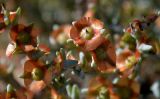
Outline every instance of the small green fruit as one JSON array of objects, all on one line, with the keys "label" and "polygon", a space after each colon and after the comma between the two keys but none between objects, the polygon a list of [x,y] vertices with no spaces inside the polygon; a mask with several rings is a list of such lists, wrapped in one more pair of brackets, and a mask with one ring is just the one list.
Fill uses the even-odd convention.
[{"label": "small green fruit", "polygon": [[80,36],[83,38],[87,40],[90,40],[93,36],[93,29],[91,27],[88,27],[84,28],[81,32]]},{"label": "small green fruit", "polygon": [[43,76],[43,71],[42,70],[38,68],[34,68],[32,71],[32,79],[37,81],[42,80]]}]

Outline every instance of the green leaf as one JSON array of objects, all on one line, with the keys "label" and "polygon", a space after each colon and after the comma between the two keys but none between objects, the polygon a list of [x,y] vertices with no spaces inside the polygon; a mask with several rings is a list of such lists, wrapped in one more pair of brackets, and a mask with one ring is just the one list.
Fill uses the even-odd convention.
[{"label": "green leaf", "polygon": [[60,48],[60,52],[62,56],[63,59],[66,60],[65,50],[62,48]]},{"label": "green leaf", "polygon": [[66,89],[68,96],[71,96],[72,90],[72,89],[71,85],[67,85],[66,88]]},{"label": "green leaf", "polygon": [[72,87],[71,99],[80,99],[79,93],[80,93],[78,86],[74,84]]},{"label": "green leaf", "polygon": [[18,23],[18,19],[21,13],[21,8],[19,6],[16,11],[16,17],[15,18],[11,24],[17,25],[16,24]]},{"label": "green leaf", "polygon": [[16,14],[19,15],[20,15],[21,11],[21,8],[19,6],[16,11]]},{"label": "green leaf", "polygon": [[150,45],[145,44],[141,44],[138,48],[141,52],[146,52],[152,50],[152,46]]},{"label": "green leaf", "polygon": [[80,52],[79,55],[79,59],[80,63],[82,66],[86,65],[86,61],[85,54],[82,52]]},{"label": "green leaf", "polygon": [[67,46],[71,49],[73,49],[77,47],[73,40],[74,39],[68,39],[67,42]]}]

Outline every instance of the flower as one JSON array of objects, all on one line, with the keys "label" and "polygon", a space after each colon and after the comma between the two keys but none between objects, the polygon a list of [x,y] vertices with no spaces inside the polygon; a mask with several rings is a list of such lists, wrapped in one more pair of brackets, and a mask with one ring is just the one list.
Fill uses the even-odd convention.
[{"label": "flower", "polygon": [[91,56],[90,58],[87,58],[87,60],[91,66],[92,67],[96,67],[96,71],[97,70],[104,73],[110,71],[108,72],[114,71],[115,63],[116,58],[115,49],[113,45],[109,39],[108,38],[109,34],[104,28],[103,22],[97,19],[88,17],[85,17],[75,22],[74,23],[71,29],[70,34],[71,39],[79,46],[84,53],[85,54],[91,53],[90,57]]},{"label": "flower", "polygon": [[73,25],[70,32],[70,38],[74,40],[76,44],[77,44],[86,50],[89,51],[96,49],[101,43],[105,41],[105,38],[101,35],[101,31],[104,27],[103,22],[100,21],[100,20],[93,18],[88,17],[84,17],[79,20],[73,23]]},{"label": "flower", "polygon": [[55,41],[59,43],[57,44],[62,44],[62,45],[66,43],[68,38],[69,38],[69,34],[71,27],[70,25],[63,25],[53,30],[51,34],[51,38],[55,40],[57,40]]},{"label": "flower", "polygon": [[130,34],[132,35],[130,36],[132,36],[138,40],[140,44],[141,43],[146,43],[150,42],[150,39],[147,33],[146,34],[144,30],[152,23],[156,21],[157,18],[158,20],[158,15],[154,13],[155,14],[151,14],[145,17],[144,18],[143,20],[135,19],[130,23],[129,27],[128,27],[123,31]]},{"label": "flower", "polygon": [[22,53],[31,51],[37,47],[37,34],[38,36],[37,32],[34,31],[33,26],[33,25],[26,26],[22,24],[17,24],[19,25],[16,25],[11,28],[10,37],[12,41],[11,44],[10,42],[7,48],[6,53],[7,56],[11,56],[16,53]]},{"label": "flower", "polygon": [[140,91],[140,85],[137,81],[124,77],[118,77],[114,79],[112,85],[112,89],[111,87],[109,91],[110,93],[110,98],[113,99],[137,99],[138,95],[139,97]]},{"label": "flower", "polygon": [[103,96],[105,98],[103,99],[108,99],[109,96],[110,98],[108,89],[112,88],[111,87],[110,85],[112,84],[103,77],[99,76],[97,77],[96,77],[92,79],[91,80],[89,83],[88,94],[87,99],[93,99],[99,96]]},{"label": "flower", "polygon": [[14,42],[19,46],[30,45],[37,46],[37,38],[36,40],[37,37],[38,36],[33,33],[35,32],[32,32],[33,28],[33,24],[32,24],[28,26],[26,26],[22,24],[20,24],[13,26],[11,29],[10,36],[12,41]]},{"label": "flower", "polygon": [[14,23],[14,22],[18,16],[21,10],[19,7],[15,12],[11,12],[7,11],[2,5],[2,9],[0,11],[0,33],[1,33],[6,29],[7,25],[11,24],[9,23]]},{"label": "flower", "polygon": [[117,77],[112,80],[107,80],[106,78],[99,76],[100,77],[96,77],[91,80],[89,84],[88,97],[89,98],[94,98],[103,97],[105,99],[137,99],[138,95],[139,97],[140,89],[140,84],[136,81],[123,77]]},{"label": "flower", "polygon": [[29,99],[33,98],[34,94],[29,90],[25,88],[22,87],[22,88],[15,89],[14,86],[13,86],[9,84],[8,83],[6,90],[6,92],[0,93],[0,99],[9,99],[13,98],[24,99],[29,98]]},{"label": "flower", "polygon": [[46,66],[42,65],[41,65],[36,61],[31,60],[27,60],[24,65],[24,75],[21,77],[24,78],[24,85],[25,83],[26,87],[29,87],[32,83],[34,81],[43,81],[47,84],[49,84],[51,79],[52,73],[52,71],[51,70],[46,68]]},{"label": "flower", "polygon": [[126,73],[124,72],[130,73],[130,69],[131,71],[132,69],[138,62],[141,56],[139,55],[141,55],[139,51],[137,50],[134,52],[133,52],[129,50],[126,49],[117,55],[116,66],[120,71],[121,72]]},{"label": "flower", "polygon": [[115,70],[116,64],[116,58],[115,49],[112,43],[108,42],[110,43],[108,43],[105,42],[101,44],[98,48],[91,52],[93,57],[93,61],[95,61],[95,63],[97,70],[103,73],[109,72],[113,72]]}]

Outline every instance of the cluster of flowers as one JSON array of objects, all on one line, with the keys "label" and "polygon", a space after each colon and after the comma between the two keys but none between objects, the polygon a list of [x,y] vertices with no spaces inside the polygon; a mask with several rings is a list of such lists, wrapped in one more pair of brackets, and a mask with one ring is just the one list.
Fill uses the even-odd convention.
[{"label": "cluster of flowers", "polygon": [[[12,55],[21,54],[25,54],[27,58],[24,64],[24,72],[22,76],[20,76],[24,81],[25,87],[26,87],[23,91],[28,94],[21,95],[10,85],[8,85],[6,94],[0,96],[1,98],[6,97],[7,99],[12,98],[22,98],[34,96],[34,93],[30,91],[30,86],[32,86],[37,82],[40,90],[47,88],[51,91],[50,97],[54,99],[72,98],[73,99],[85,98],[90,99],[136,99],[139,97],[140,89],[140,85],[135,78],[140,74],[139,69],[140,65],[143,60],[143,53],[152,53],[156,54],[160,52],[154,41],[149,38],[145,30],[150,24],[156,20],[158,16],[157,14],[153,14],[146,17],[142,20],[137,19],[130,23],[130,24],[124,31],[124,35],[120,39],[118,44],[114,44],[112,34],[110,34],[108,29],[106,29],[103,22],[93,17],[94,14],[90,14],[85,16],[77,21],[73,22],[72,25],[64,25],[59,27],[55,27],[51,35],[50,40],[52,44],[58,44],[64,47],[64,49],[62,48],[57,51],[53,51],[46,46],[41,44],[38,40],[38,33],[34,29],[33,24],[26,26],[17,22],[20,11],[19,7],[16,12],[10,12],[6,10],[4,6],[2,6],[0,17],[0,31],[2,32],[9,28],[10,32],[11,44],[10,42],[7,48],[6,53],[7,57],[12,57]],[[117,45],[117,48],[113,45]]]}]

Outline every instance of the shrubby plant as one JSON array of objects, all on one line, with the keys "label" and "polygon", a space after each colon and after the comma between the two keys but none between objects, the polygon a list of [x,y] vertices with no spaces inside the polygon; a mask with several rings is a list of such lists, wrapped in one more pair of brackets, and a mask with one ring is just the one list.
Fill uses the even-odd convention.
[{"label": "shrubby plant", "polygon": [[[102,21],[96,18],[92,6],[88,10],[83,17],[75,21],[71,24],[67,24],[60,26],[54,26],[53,31],[50,36],[50,41],[53,46],[59,50],[53,50],[46,45],[42,44],[39,40],[39,35],[35,29],[33,24],[25,25],[27,24],[19,23],[18,21],[21,10],[19,7],[15,12],[11,12],[6,9],[4,5],[2,5],[0,13],[0,32],[9,31],[10,41],[6,50],[6,56],[11,59],[15,56],[20,54],[25,56],[24,63],[23,74],[18,77],[24,80],[24,86],[18,89],[14,88],[14,86],[10,84],[7,85],[6,91],[0,94],[0,99],[8,99],[12,98],[23,99],[33,99],[38,94],[45,93],[46,98],[57,99],[137,99],[144,96],[141,92],[142,88],[141,83],[141,79],[149,79],[152,83],[158,79],[158,77],[153,80],[152,78],[158,74],[158,70],[151,74],[150,76],[148,72],[145,72],[146,68],[143,64],[150,55],[158,55],[160,52],[160,43],[158,38],[150,36],[147,29],[159,17],[159,14],[155,12],[141,19],[134,19],[124,30],[122,36],[118,36],[118,43],[115,44],[115,37],[105,25]],[[60,46],[60,49],[57,48]],[[149,75],[148,77],[145,75]]]}]

